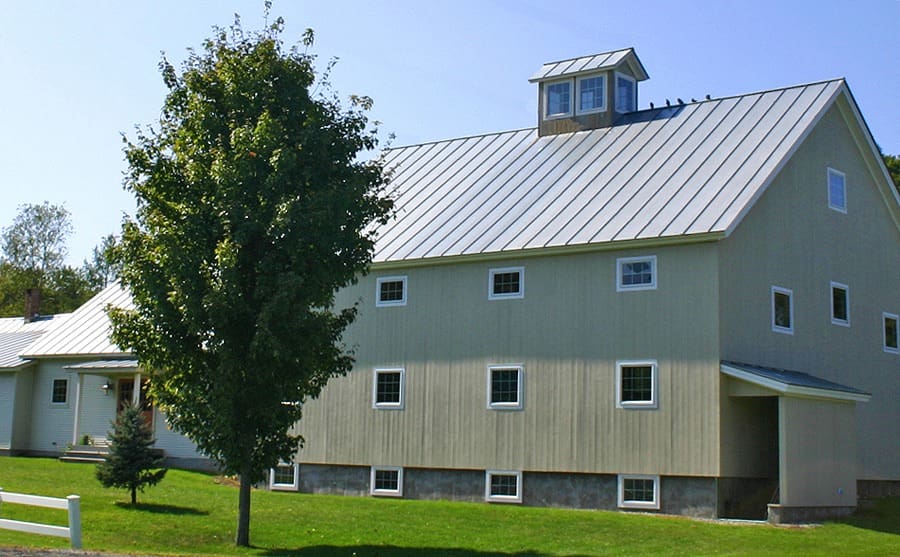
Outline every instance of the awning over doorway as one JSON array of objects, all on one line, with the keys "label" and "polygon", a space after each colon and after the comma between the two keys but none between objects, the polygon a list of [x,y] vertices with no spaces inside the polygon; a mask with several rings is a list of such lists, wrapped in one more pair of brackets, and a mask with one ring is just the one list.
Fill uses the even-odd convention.
[{"label": "awning over doorway", "polygon": [[826,380],[803,372],[758,366],[750,364],[727,361],[720,361],[720,368],[721,373],[750,383],[786,396],[810,397],[834,400],[868,402],[871,397],[870,393],[848,386]]}]

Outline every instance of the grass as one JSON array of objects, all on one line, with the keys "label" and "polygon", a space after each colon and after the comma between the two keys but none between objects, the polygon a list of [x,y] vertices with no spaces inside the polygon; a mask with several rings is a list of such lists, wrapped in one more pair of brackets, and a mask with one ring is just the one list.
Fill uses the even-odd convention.
[{"label": "grass", "polygon": [[[233,547],[238,492],[232,485],[222,484],[212,475],[171,469],[162,483],[140,495],[138,506],[131,508],[125,490],[104,490],[94,478],[94,465],[64,464],[52,459],[0,458],[0,486],[7,491],[61,497],[74,493],[81,496],[84,546],[85,550],[168,555],[254,555],[392,557],[460,556],[465,557],[519,557],[629,555],[900,555],[900,498],[880,500],[875,507],[845,521],[813,527],[790,528],[756,524],[727,524],[666,516],[596,511],[582,511],[479,504],[328,496],[262,491],[252,493],[251,549]],[[0,506],[0,517],[65,525],[65,512],[6,504]],[[66,548],[68,540],[0,530],[0,554],[3,547]]]}]

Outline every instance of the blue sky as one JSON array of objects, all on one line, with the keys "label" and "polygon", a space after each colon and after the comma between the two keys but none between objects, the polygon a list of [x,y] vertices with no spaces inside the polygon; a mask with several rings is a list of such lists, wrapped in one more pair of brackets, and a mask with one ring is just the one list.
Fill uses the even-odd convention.
[{"label": "blue sky", "polygon": [[[536,87],[527,80],[545,62],[634,46],[651,78],[641,84],[639,107],[679,97],[726,96],[845,76],[877,142],[886,153],[900,154],[900,0],[660,1],[447,1],[405,0],[356,2],[275,0],[272,13],[286,18],[286,41],[296,41],[307,26],[315,29],[320,68],[332,57],[340,58],[330,80],[341,95],[366,94],[376,101],[371,117],[381,121],[382,134],[395,133],[394,146],[533,126],[536,122]],[[161,50],[176,63],[184,58],[187,47],[198,47],[214,25],[227,27],[240,12],[246,30],[262,26],[263,0],[47,1],[0,0],[0,66],[4,73],[0,87],[0,228],[10,225],[20,204],[48,201],[65,206],[72,214],[75,232],[69,243],[71,264],[78,265],[105,234],[118,232],[123,214],[133,212],[134,200],[122,187],[123,162],[121,135],[156,120],[166,92],[157,70]]]}]

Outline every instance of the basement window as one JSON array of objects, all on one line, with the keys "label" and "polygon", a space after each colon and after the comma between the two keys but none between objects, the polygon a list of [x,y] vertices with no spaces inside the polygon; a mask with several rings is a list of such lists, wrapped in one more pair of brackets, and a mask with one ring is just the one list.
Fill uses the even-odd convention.
[{"label": "basement window", "polygon": [[842,213],[847,213],[846,187],[845,174],[832,168],[827,168],[828,194],[828,202],[829,208]]},{"label": "basement window", "polygon": [[787,334],[793,334],[793,315],[792,290],[776,286],[771,286],[772,308],[772,331]]},{"label": "basement window", "polygon": [[620,408],[645,409],[653,409],[658,408],[658,366],[656,360],[648,360],[644,361],[616,361],[616,407]]},{"label": "basement window", "polygon": [[407,276],[396,276],[394,277],[381,277],[376,280],[376,307],[402,306],[406,306]]},{"label": "basement window", "polygon": [[564,117],[572,115],[572,80],[569,79],[561,81],[552,82],[544,84],[544,116],[548,119]]},{"label": "basement window", "polygon": [[849,305],[849,286],[840,283],[831,282],[831,322],[837,325],[850,326]]},{"label": "basement window", "polygon": [[487,376],[488,404],[488,409],[511,410],[517,410],[523,407],[522,395],[523,389],[523,367],[519,365],[499,365],[489,367]]},{"label": "basement window", "polygon": [[485,500],[489,502],[522,503],[522,498],[521,485],[522,473],[519,471],[509,471],[487,470],[486,475]]},{"label": "basement window", "polygon": [[292,491],[297,491],[299,488],[299,463],[282,463],[270,470],[269,486],[271,490]]},{"label": "basement window", "polygon": [[898,328],[898,315],[885,312],[883,315],[883,341],[884,351],[889,353],[900,354],[900,328]]},{"label": "basement window", "polygon": [[54,405],[63,405],[67,404],[68,384],[68,379],[54,379],[52,383],[51,402]]},{"label": "basement window", "polygon": [[401,467],[385,466],[374,466],[371,468],[370,481],[370,494],[378,496],[387,496],[402,497],[403,475],[403,470]]},{"label": "basement window", "polygon": [[524,267],[513,267],[509,268],[490,269],[489,274],[489,300],[514,299],[524,297]]},{"label": "basement window", "polygon": [[659,476],[651,475],[618,475],[618,507],[625,508],[657,510],[660,508],[659,495]]},{"label": "basement window", "polygon": [[373,394],[373,407],[379,409],[403,409],[404,405],[404,371],[401,367],[397,369],[374,369]]}]

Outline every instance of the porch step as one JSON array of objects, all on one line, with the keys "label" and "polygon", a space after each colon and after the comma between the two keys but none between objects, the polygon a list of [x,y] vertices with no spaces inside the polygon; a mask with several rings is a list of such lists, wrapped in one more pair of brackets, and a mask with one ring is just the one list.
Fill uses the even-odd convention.
[{"label": "porch step", "polygon": [[108,453],[108,447],[104,446],[84,445],[78,445],[71,448],[64,453],[58,460],[65,462],[72,462],[93,463],[104,462]]}]

